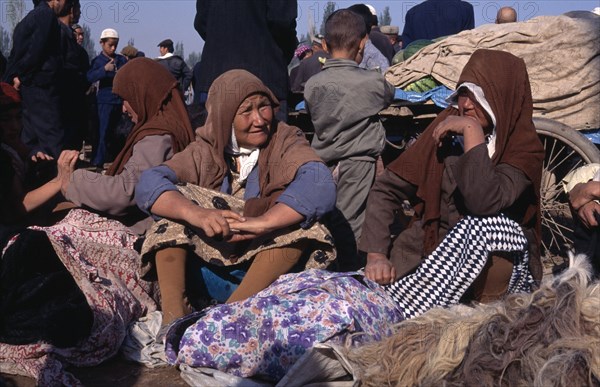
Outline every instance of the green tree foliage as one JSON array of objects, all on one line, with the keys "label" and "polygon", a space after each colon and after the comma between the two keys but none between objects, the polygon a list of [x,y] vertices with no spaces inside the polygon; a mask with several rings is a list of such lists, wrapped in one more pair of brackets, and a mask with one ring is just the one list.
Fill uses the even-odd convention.
[{"label": "green tree foliage", "polygon": [[391,25],[392,20],[389,9],[389,6],[386,6],[383,11],[379,16],[379,25]]},{"label": "green tree foliage", "polygon": [[179,42],[175,43],[174,51],[174,55],[180,56],[181,58],[185,58],[184,53],[184,47],[183,42]]},{"label": "green tree foliage", "polygon": [[192,70],[195,65],[196,65],[196,63],[200,62],[201,58],[201,53],[194,51],[188,55],[186,62],[186,63]]},{"label": "green tree foliage", "polygon": [[322,21],[320,29],[320,34],[323,35],[325,34],[325,25],[326,21],[331,14],[336,10],[336,3],[332,1],[328,1],[324,9]]},{"label": "green tree foliage", "polygon": [[82,24],[82,27],[84,35],[84,39],[82,45],[82,46],[86,51],[87,52],[90,59],[90,60],[94,58],[97,54],[95,47],[95,43],[93,37],[91,36],[91,32],[90,27],[85,24]]}]

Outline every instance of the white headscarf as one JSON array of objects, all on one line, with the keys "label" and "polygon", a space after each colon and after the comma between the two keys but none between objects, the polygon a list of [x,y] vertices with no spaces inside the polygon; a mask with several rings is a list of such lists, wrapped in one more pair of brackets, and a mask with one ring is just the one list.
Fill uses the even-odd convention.
[{"label": "white headscarf", "polygon": [[[465,82],[461,84],[456,88],[456,90],[445,100],[449,103],[455,108],[458,109],[458,95],[460,88],[464,87],[471,91],[474,96],[476,100],[489,115],[492,121],[493,129],[492,133],[487,140],[488,153],[490,158],[492,158],[495,152],[496,134],[496,118],[485,96],[481,87],[473,83],[469,82]],[[461,139],[462,142],[462,136]]]},{"label": "white headscarf", "polygon": [[232,125],[231,137],[230,141],[225,150],[226,153],[238,158],[239,166],[239,175],[238,182],[243,183],[247,180],[247,178],[257,163],[260,151],[260,148],[245,148],[238,145],[236,136],[235,135],[235,130]]}]

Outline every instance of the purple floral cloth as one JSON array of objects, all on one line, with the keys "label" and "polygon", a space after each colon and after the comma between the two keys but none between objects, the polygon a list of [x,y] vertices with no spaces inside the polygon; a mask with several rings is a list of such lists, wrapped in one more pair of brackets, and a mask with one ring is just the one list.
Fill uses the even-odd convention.
[{"label": "purple floral cloth", "polygon": [[321,270],[308,270],[300,273],[284,275],[269,287],[256,295],[241,302],[216,306],[180,319],[171,326],[166,338],[166,352],[168,361],[172,364],[186,364],[193,367],[209,367],[241,377],[258,377],[274,380],[280,380],[291,367],[313,344],[322,342],[341,343],[351,334],[361,332],[365,334],[352,337],[354,341],[378,340],[393,333],[393,326],[403,320],[403,315],[383,289],[357,272],[345,273],[334,273]]}]

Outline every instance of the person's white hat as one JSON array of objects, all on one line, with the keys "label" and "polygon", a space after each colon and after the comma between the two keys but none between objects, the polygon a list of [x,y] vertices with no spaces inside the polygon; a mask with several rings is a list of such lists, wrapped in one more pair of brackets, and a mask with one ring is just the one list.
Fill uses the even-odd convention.
[{"label": "person's white hat", "polygon": [[119,36],[117,31],[113,29],[109,28],[107,29],[105,29],[102,31],[100,39],[110,38],[119,39]]},{"label": "person's white hat", "polygon": [[373,16],[377,16],[377,14],[376,10],[373,6],[369,4],[365,4],[369,9],[371,13]]}]

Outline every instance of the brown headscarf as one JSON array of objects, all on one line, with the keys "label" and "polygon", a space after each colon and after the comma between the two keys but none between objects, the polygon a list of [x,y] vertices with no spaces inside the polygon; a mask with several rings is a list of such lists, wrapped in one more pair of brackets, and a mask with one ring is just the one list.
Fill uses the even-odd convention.
[{"label": "brown headscarf", "polygon": [[[532,182],[534,192],[526,204],[521,219],[516,219],[522,226],[535,229],[536,239],[540,241],[540,204],[539,196],[544,155],[544,149],[537,135],[532,119],[533,106],[528,74],[523,60],[507,52],[488,50],[477,50],[473,54],[461,73],[458,83],[470,82],[480,86],[496,118],[496,144],[492,164],[506,163],[522,171]],[[444,156],[438,153],[438,149],[432,137],[433,129],[447,117],[459,114],[455,108],[449,107],[439,114],[419,138],[417,142],[388,166],[390,170],[417,187],[417,195],[422,202],[415,206],[416,216],[422,220],[425,232],[424,251],[427,254],[434,250],[437,244],[440,213],[441,187],[444,168],[443,160]]]},{"label": "brown headscarf", "polygon": [[146,136],[171,134],[173,154],[182,150],[194,139],[194,134],[177,81],[165,67],[153,60],[146,58],[137,58],[130,61],[120,69],[114,79],[113,92],[129,103],[138,116],[138,121],[127,138],[125,146],[117,156],[107,173],[114,176],[121,173],[126,163],[132,155],[135,144]]},{"label": "brown headscarf", "polygon": [[[233,120],[240,105],[247,97],[258,93],[266,95],[271,101],[274,108],[278,106],[279,102],[271,91],[255,76],[244,70],[230,70],[215,79],[209,90],[206,106],[208,115],[205,125],[196,130],[197,140],[164,164],[175,172],[179,181],[191,183],[204,187],[219,190],[224,179],[229,172],[224,152],[231,138]],[[310,146],[301,130],[273,119],[268,140],[261,148],[258,160],[260,197],[246,201],[244,216],[258,216],[272,206],[279,195],[294,178],[299,167],[308,162],[321,160]]]}]

